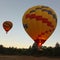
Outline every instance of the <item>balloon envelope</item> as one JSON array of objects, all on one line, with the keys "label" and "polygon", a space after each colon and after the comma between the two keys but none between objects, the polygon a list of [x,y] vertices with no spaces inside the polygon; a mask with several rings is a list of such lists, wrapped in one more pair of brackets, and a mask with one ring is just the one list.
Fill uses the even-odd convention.
[{"label": "balloon envelope", "polygon": [[3,23],[3,27],[6,32],[6,33],[11,29],[13,25],[11,21],[6,21]]},{"label": "balloon envelope", "polygon": [[22,18],[23,25],[25,30],[32,39],[36,42],[38,46],[40,46],[48,39],[55,29],[56,28],[57,20],[56,14],[53,9],[49,8],[51,7],[43,6],[35,6],[33,7],[28,9],[23,16],[23,20]]}]

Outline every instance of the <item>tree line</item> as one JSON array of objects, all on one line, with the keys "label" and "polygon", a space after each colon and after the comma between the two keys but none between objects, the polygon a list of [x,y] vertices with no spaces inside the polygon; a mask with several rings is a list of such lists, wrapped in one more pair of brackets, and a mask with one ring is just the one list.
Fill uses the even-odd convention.
[{"label": "tree line", "polygon": [[55,47],[49,47],[43,46],[39,48],[37,46],[35,42],[34,44],[27,49],[23,48],[21,49],[20,47],[19,49],[12,47],[7,48],[2,45],[0,45],[0,55],[17,55],[21,56],[21,55],[34,56],[52,56],[50,57],[55,56],[59,56],[60,58],[60,44],[58,43],[56,43]]}]

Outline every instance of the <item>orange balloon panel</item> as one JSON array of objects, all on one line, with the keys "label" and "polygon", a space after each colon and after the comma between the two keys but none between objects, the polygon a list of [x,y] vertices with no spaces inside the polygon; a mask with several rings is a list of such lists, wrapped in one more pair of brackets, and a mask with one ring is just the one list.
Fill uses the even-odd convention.
[{"label": "orange balloon panel", "polygon": [[57,18],[55,13],[50,7],[44,6],[35,6],[33,7],[28,9],[25,13],[22,20],[24,28],[31,38],[36,42],[38,46],[41,46],[49,37],[53,32],[55,30],[57,22]]},{"label": "orange balloon panel", "polygon": [[3,23],[3,27],[6,32],[6,33],[11,29],[13,25],[12,22],[8,21],[6,21]]}]

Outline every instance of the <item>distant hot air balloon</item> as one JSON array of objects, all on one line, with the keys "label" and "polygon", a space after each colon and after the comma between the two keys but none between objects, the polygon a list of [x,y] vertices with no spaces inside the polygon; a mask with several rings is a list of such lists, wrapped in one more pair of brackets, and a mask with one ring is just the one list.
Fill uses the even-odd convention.
[{"label": "distant hot air balloon", "polygon": [[7,21],[3,22],[3,27],[6,32],[6,33],[12,28],[13,24],[11,21]]},{"label": "distant hot air balloon", "polygon": [[35,6],[33,7],[28,9],[23,16],[22,23],[23,21],[23,25],[25,30],[33,40],[37,43],[38,47],[42,46],[43,43],[48,39],[55,29],[57,24],[57,17],[54,11],[54,10],[47,6]]}]

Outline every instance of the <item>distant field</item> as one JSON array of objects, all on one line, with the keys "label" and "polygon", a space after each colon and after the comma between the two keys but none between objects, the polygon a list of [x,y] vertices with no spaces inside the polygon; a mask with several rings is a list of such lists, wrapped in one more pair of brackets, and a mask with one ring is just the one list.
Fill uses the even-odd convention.
[{"label": "distant field", "polygon": [[39,57],[27,56],[0,56],[0,60],[60,60],[60,58],[55,58],[43,57]]}]

